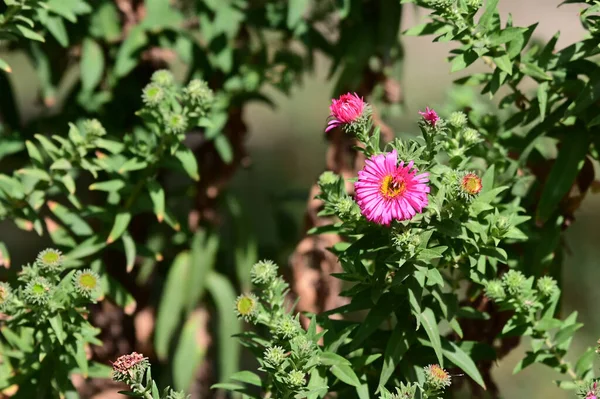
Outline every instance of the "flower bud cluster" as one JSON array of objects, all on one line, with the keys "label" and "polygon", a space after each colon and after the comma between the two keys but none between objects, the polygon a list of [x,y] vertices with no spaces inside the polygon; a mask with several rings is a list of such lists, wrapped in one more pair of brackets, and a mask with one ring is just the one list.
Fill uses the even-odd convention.
[{"label": "flower bud cluster", "polygon": [[250,272],[251,280],[257,288],[256,292],[243,294],[236,301],[236,312],[238,317],[246,321],[266,327],[269,332],[268,336],[261,339],[256,343],[264,348],[262,357],[258,359],[261,367],[282,391],[282,397],[298,395],[306,390],[307,376],[319,363],[320,348],[317,344],[318,338],[314,332],[312,334],[302,328],[299,317],[288,310],[285,304],[285,297],[288,291],[288,285],[278,274],[278,267],[274,262],[266,260],[255,263]]},{"label": "flower bud cluster", "polygon": [[425,377],[425,382],[421,385],[417,383],[401,383],[399,387],[396,387],[396,393],[391,393],[387,389],[383,389],[378,399],[414,399],[418,398],[427,399],[437,399],[443,394],[444,390],[451,385],[451,376],[447,371],[437,364],[427,366],[423,369]]},{"label": "flower bud cluster", "polygon": [[526,278],[522,272],[511,269],[502,275],[501,279],[495,279],[487,281],[484,285],[486,296],[495,302],[504,304],[518,311],[530,312],[530,311],[541,307],[559,291],[556,280],[548,276],[539,277],[534,288],[533,285],[533,278]]},{"label": "flower bud cluster", "polygon": [[206,126],[205,118],[210,112],[215,101],[215,97],[213,92],[205,81],[198,79],[193,79],[183,88],[179,87],[172,73],[166,70],[159,70],[152,75],[150,83],[143,89],[142,97],[145,107],[140,113],[155,125],[155,134],[160,135],[166,133],[172,135],[181,135],[191,128],[198,126]]}]

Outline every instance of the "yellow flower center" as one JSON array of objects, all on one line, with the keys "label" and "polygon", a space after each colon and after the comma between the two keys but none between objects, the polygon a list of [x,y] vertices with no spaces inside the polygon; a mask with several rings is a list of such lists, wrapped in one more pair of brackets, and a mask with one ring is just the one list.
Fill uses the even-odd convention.
[{"label": "yellow flower center", "polygon": [[462,185],[464,190],[468,193],[473,195],[478,194],[481,190],[482,188],[482,184],[480,178],[475,175],[469,174],[463,178]]},{"label": "yellow flower center", "polygon": [[95,289],[97,285],[97,281],[96,277],[90,274],[84,273],[79,278],[79,282],[81,286],[87,289],[91,290]]},{"label": "yellow flower center", "polygon": [[243,296],[238,300],[237,307],[238,312],[242,315],[248,315],[253,312],[255,307],[255,303],[254,299],[248,296]]},{"label": "yellow flower center", "polygon": [[406,191],[406,184],[404,180],[400,180],[396,178],[392,175],[385,176],[381,185],[380,191],[383,196],[387,199],[392,199]]}]

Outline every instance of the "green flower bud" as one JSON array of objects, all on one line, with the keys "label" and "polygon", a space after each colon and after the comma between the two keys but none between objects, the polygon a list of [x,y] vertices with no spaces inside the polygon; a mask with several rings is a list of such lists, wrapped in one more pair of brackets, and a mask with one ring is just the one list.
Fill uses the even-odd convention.
[{"label": "green flower bud", "polygon": [[430,365],[424,368],[426,381],[425,383],[430,387],[435,390],[442,390],[451,385],[451,377],[445,369],[436,364]]},{"label": "green flower bud", "polygon": [[188,399],[192,396],[186,394],[184,391],[173,391],[171,390],[167,395],[165,399]]},{"label": "green flower bud", "polygon": [[340,178],[340,176],[331,171],[326,171],[321,174],[319,178],[318,183],[320,187],[328,186],[337,184]]},{"label": "green flower bud", "polygon": [[278,267],[273,261],[269,260],[260,261],[253,265],[250,272],[251,281],[257,285],[266,285],[270,284],[273,280],[277,278]]},{"label": "green flower bud", "polygon": [[356,203],[352,198],[346,196],[346,197],[341,198],[335,202],[334,206],[337,214],[341,219],[348,220],[358,220],[360,217],[360,209]]},{"label": "green flower bud", "polygon": [[273,347],[268,347],[264,353],[264,360],[270,367],[275,368],[279,367],[284,361],[286,357],[285,350],[280,346],[271,346]]},{"label": "green flower bud", "polygon": [[495,280],[488,281],[485,286],[485,290],[486,296],[494,301],[501,301],[505,299],[506,295],[504,288],[502,284],[499,280],[493,279]]},{"label": "green flower bud", "polygon": [[548,276],[544,276],[537,280],[537,286],[538,290],[543,297],[550,297],[556,292],[557,288],[557,282],[552,278]]},{"label": "green flower bud", "polygon": [[305,377],[305,373],[299,370],[294,370],[290,372],[289,373],[286,379],[286,380],[289,385],[293,387],[301,387],[305,385],[306,383]]},{"label": "green flower bud", "polygon": [[81,270],[76,272],[73,277],[73,284],[77,292],[82,296],[86,298],[90,299],[94,297],[98,294],[100,287],[100,279],[97,273],[89,269],[87,269],[82,271]]},{"label": "green flower bud", "polygon": [[511,228],[511,224],[508,218],[504,216],[498,216],[495,220],[490,230],[492,236],[496,238],[503,238]]},{"label": "green flower bud", "polygon": [[289,339],[293,338],[299,334],[301,330],[300,324],[297,318],[294,318],[290,316],[286,316],[278,322],[275,329],[275,334],[283,339]]},{"label": "green flower bud", "polygon": [[401,382],[400,387],[396,387],[396,393],[392,394],[386,390],[382,391],[382,393],[378,399],[415,399],[416,394],[418,386],[419,385],[415,383],[411,384],[405,384]]},{"label": "green flower bud", "polygon": [[50,299],[52,294],[53,286],[46,278],[42,277],[35,277],[27,284],[24,290],[24,294],[26,302],[31,305],[44,306]]},{"label": "green flower bud", "polygon": [[143,89],[142,94],[142,99],[145,105],[151,107],[156,107],[163,101],[164,97],[164,89],[159,85],[155,83],[150,83]]},{"label": "green flower bud", "polygon": [[83,132],[89,137],[100,137],[106,135],[106,131],[100,122],[96,119],[88,119],[83,122],[82,127]]},{"label": "green flower bud", "polygon": [[141,354],[134,352],[130,354],[121,356],[113,363],[112,362],[113,370],[112,377],[114,381],[118,381],[128,383],[141,381],[146,371],[150,365],[147,358]]},{"label": "green flower bud", "polygon": [[176,134],[184,132],[188,126],[188,121],[185,115],[174,113],[170,113],[164,116],[165,122],[166,127],[168,132]]},{"label": "green flower bud", "polygon": [[502,276],[503,283],[510,295],[516,296],[520,294],[524,291],[526,282],[526,277],[519,271],[514,270],[510,270]]},{"label": "green flower bud", "polygon": [[473,145],[481,141],[480,135],[479,132],[474,129],[470,128],[466,128],[462,133],[463,140],[466,145]]},{"label": "green flower bud", "polygon": [[62,253],[58,250],[49,248],[44,250],[39,253],[36,260],[36,264],[42,269],[49,272],[57,273],[61,271],[62,269],[63,258]]},{"label": "green flower bud", "polygon": [[164,70],[159,70],[153,73],[151,80],[153,82],[160,86],[164,87],[171,86],[174,82],[174,77],[173,75],[170,71],[162,69]]},{"label": "green flower bud", "polygon": [[237,317],[243,319],[247,322],[254,323],[258,314],[258,298],[254,294],[250,293],[251,294],[243,294],[237,297],[235,308],[236,308]]},{"label": "green flower bud", "polygon": [[295,358],[301,359],[305,359],[313,357],[313,352],[315,348],[314,342],[310,340],[304,335],[299,335],[292,339],[290,343],[291,344],[292,352]]},{"label": "green flower bud", "polygon": [[11,288],[7,283],[1,282],[0,283],[0,310],[1,310],[5,309],[10,299],[11,293]]},{"label": "green flower bud", "polygon": [[184,89],[184,93],[188,98],[191,103],[197,107],[203,112],[208,112],[212,106],[214,99],[214,94],[205,81],[199,79],[195,79],[190,81],[186,88]]},{"label": "green flower bud", "polygon": [[467,123],[467,115],[462,112],[453,112],[448,119],[449,124],[456,128],[460,128],[464,127]]}]

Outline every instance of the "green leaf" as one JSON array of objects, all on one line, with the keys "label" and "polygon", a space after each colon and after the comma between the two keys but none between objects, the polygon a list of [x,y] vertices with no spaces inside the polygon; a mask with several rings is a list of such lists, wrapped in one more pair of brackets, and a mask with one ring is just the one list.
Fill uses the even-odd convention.
[{"label": "green leaf", "polygon": [[114,74],[120,78],[130,73],[135,68],[138,63],[137,57],[136,55],[139,50],[147,44],[148,39],[142,25],[137,25],[130,30],[128,35],[121,45],[117,53],[114,68]]},{"label": "green leaf", "polygon": [[48,319],[49,322],[51,326],[55,333],[57,339],[61,345],[65,342],[64,341],[67,337],[67,336],[63,328],[63,322],[60,313],[59,313]]},{"label": "green leaf", "polygon": [[490,43],[488,43],[492,46],[497,46],[512,41],[517,38],[522,37],[525,32],[527,32],[527,28],[509,27],[505,29],[497,32],[492,33],[489,37]]},{"label": "green leaf", "polygon": [[69,46],[69,37],[64,23],[62,19],[58,16],[48,15],[43,22],[44,25],[61,46],[65,48]]},{"label": "green leaf", "polygon": [[47,205],[50,210],[61,222],[72,230],[75,235],[80,236],[89,236],[94,233],[89,224],[80,217],[77,212],[73,212],[68,208],[63,205],[53,201],[48,201]]},{"label": "green leaf", "polygon": [[499,0],[488,0],[486,5],[485,10],[478,22],[478,26],[482,27],[484,30],[488,30],[491,28],[494,21],[494,15],[497,14],[497,7]]},{"label": "green leaf", "polygon": [[396,306],[395,302],[389,294],[387,294],[380,297],[376,305],[372,307],[367,316],[359,326],[352,340],[351,350],[357,349],[366,339],[378,329],[380,325],[388,319]]},{"label": "green leaf", "polygon": [[135,243],[133,239],[126,231],[121,238],[123,242],[126,258],[126,269],[127,273],[131,272],[134,266],[136,254],[136,247]]},{"label": "green leaf", "polygon": [[75,193],[76,189],[76,185],[73,178],[70,174],[64,174],[60,179],[69,193],[69,194],[73,195]]},{"label": "green leaf", "polygon": [[87,357],[84,345],[85,345],[84,341],[81,337],[77,337],[76,345],[75,358],[77,365],[81,372],[81,374],[84,378],[88,378],[88,364]]},{"label": "green leaf", "polygon": [[85,91],[91,91],[101,82],[105,64],[103,51],[96,41],[87,38],[83,40],[80,67],[80,72],[81,76],[82,88]]},{"label": "green leaf", "polygon": [[302,17],[306,9],[310,2],[306,0],[288,0],[287,24],[287,28],[294,29],[302,19]]},{"label": "green leaf", "polygon": [[482,377],[476,365],[470,356],[454,343],[444,338],[443,347],[443,353],[446,358],[462,370],[478,384],[486,390],[486,387]]},{"label": "green leaf", "polygon": [[14,26],[14,27],[19,34],[24,37],[28,39],[36,41],[43,42],[45,41],[43,37],[37,33],[27,27],[18,24]]},{"label": "green leaf", "polygon": [[538,104],[540,112],[540,117],[542,121],[545,119],[546,111],[547,110],[548,96],[549,83],[547,82],[542,82],[538,87],[537,92]]},{"label": "green leaf", "polygon": [[234,380],[246,383],[252,385],[260,387],[262,386],[262,382],[260,377],[256,374],[252,372],[248,371],[240,371],[235,373],[230,377],[230,378]]},{"label": "green leaf", "polygon": [[420,319],[423,326],[426,332],[430,342],[435,352],[439,362],[440,366],[443,367],[443,355],[440,335],[437,322],[435,316],[433,312],[430,308],[426,308],[422,313]]},{"label": "green leaf", "polygon": [[528,63],[521,63],[519,66],[519,70],[523,73],[536,79],[545,80],[552,80],[552,76],[548,74],[538,66],[534,64]]},{"label": "green leaf", "polygon": [[385,386],[391,376],[402,359],[403,356],[408,350],[412,341],[408,331],[403,323],[397,323],[390,337],[387,342],[386,348],[384,354],[383,365],[382,367],[378,385],[381,386]]},{"label": "green leaf", "polygon": [[0,69],[8,73],[11,73],[12,71],[12,69],[8,63],[1,58],[0,59]]},{"label": "green leaf", "polygon": [[206,287],[208,274],[213,270],[219,246],[219,236],[216,234],[208,234],[202,230],[198,230],[195,234],[192,240],[190,253],[191,257],[191,268],[186,281],[187,299],[187,308],[190,312],[202,297]]},{"label": "green leaf", "polygon": [[163,189],[161,185],[155,180],[149,181],[147,186],[149,193],[153,206],[154,212],[156,216],[159,223],[163,222],[165,211],[165,194]]},{"label": "green leaf", "polygon": [[202,319],[206,318],[206,313],[198,312],[191,315],[184,325],[180,338],[173,357],[173,366],[172,370],[174,385],[177,390],[189,391],[191,385],[197,373],[197,370],[206,354],[206,348],[207,342],[200,342],[199,338],[209,333],[206,331],[201,331],[206,329],[207,321]]},{"label": "green leaf", "polygon": [[513,63],[507,54],[505,54],[499,57],[494,57],[493,60],[497,67],[501,70],[509,74],[510,75],[512,75]]},{"label": "green leaf", "polygon": [[193,180],[198,181],[200,178],[198,171],[198,165],[195,156],[188,147],[183,147],[178,149],[175,155],[176,158],[186,172]]},{"label": "green leaf", "polygon": [[128,226],[132,216],[129,211],[120,211],[116,216],[111,232],[110,232],[106,242],[108,244],[112,243],[121,237],[121,236],[126,230]]},{"label": "green leaf", "polygon": [[186,291],[182,289],[186,281],[190,266],[190,257],[188,252],[180,252],[171,265],[161,297],[158,310],[154,340],[157,356],[161,359],[167,358],[171,340],[180,322],[182,312],[184,308]]},{"label": "green leaf", "polygon": [[560,201],[569,191],[584,163],[589,146],[588,136],[585,131],[579,131],[570,135],[568,140],[562,141],[562,146],[554,163],[544,186],[538,206],[536,216],[539,222],[545,222],[556,210]]},{"label": "green leaf", "polygon": [[91,255],[96,253],[102,249],[106,246],[105,242],[100,241],[99,237],[93,236],[88,239],[76,247],[71,251],[65,255],[65,260],[70,261],[77,260]]},{"label": "green leaf", "polygon": [[575,366],[575,371],[578,377],[582,379],[586,379],[586,375],[593,367],[595,358],[597,356],[595,348],[589,348],[578,360]]},{"label": "green leaf", "polygon": [[360,387],[361,383],[359,379],[351,367],[347,365],[335,365],[330,368],[331,373],[341,381],[349,385],[356,387]]},{"label": "green leaf", "polygon": [[230,143],[228,139],[225,135],[221,134],[215,138],[214,143],[215,147],[221,158],[226,164],[230,164],[233,159],[233,152]]},{"label": "green leaf", "polygon": [[237,341],[232,336],[240,333],[242,330],[240,323],[235,314],[231,309],[236,299],[236,293],[229,280],[221,274],[211,271],[207,277],[207,289],[210,293],[215,303],[218,317],[218,339],[219,345],[218,349],[219,369],[219,375],[224,377],[229,376],[237,371],[240,353],[240,346]]},{"label": "green leaf", "polygon": [[10,268],[11,260],[10,255],[6,246],[4,242],[0,242],[0,266],[4,266],[6,268]]},{"label": "green leaf", "polygon": [[425,248],[421,250],[420,251],[417,256],[417,259],[420,260],[427,262],[431,261],[431,260],[439,258],[443,256],[443,254],[448,247],[446,246],[437,246],[439,247],[429,248]]},{"label": "green leaf", "polygon": [[89,186],[89,190],[96,191],[117,192],[126,186],[124,180],[115,179],[113,180],[101,182],[94,183]]},{"label": "green leaf", "polygon": [[335,353],[326,351],[327,352],[322,352],[319,356],[319,357],[321,364],[330,366],[337,365],[351,365],[350,361],[343,357]]},{"label": "green leaf", "polygon": [[111,2],[103,2],[96,8],[91,16],[90,21],[89,31],[92,36],[99,38],[106,42],[114,42],[119,39],[121,35],[120,16],[115,4]]},{"label": "green leaf", "polygon": [[32,160],[36,161],[38,166],[44,165],[43,164],[43,158],[37,147],[30,141],[26,139],[25,143],[29,156]]},{"label": "green leaf", "polygon": [[461,70],[465,68],[470,65],[477,60],[477,54],[472,50],[470,49],[454,57],[451,62],[451,72],[456,72]]}]

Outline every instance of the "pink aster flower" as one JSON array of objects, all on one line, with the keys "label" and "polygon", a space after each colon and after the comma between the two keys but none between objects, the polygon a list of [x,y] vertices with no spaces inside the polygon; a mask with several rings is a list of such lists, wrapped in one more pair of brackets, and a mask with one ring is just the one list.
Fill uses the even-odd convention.
[{"label": "pink aster flower", "polygon": [[330,106],[330,114],[328,124],[325,131],[327,132],[338,126],[351,123],[358,119],[362,115],[366,105],[362,98],[355,93],[353,94],[348,93],[340,96],[339,99],[332,99],[332,103]]},{"label": "pink aster flower", "polygon": [[425,112],[419,111],[419,113],[427,123],[434,127],[439,120],[440,119],[436,112],[428,107],[427,106]]},{"label": "pink aster flower", "polygon": [[428,203],[427,193],[431,192],[427,184],[429,173],[418,174],[412,160],[405,166],[404,161],[398,162],[396,149],[392,152],[373,156],[365,162],[365,167],[357,173],[359,177],[355,185],[357,202],[364,216],[369,220],[382,225],[389,225],[393,219],[400,220],[407,220],[412,218],[416,213],[420,213]]}]

